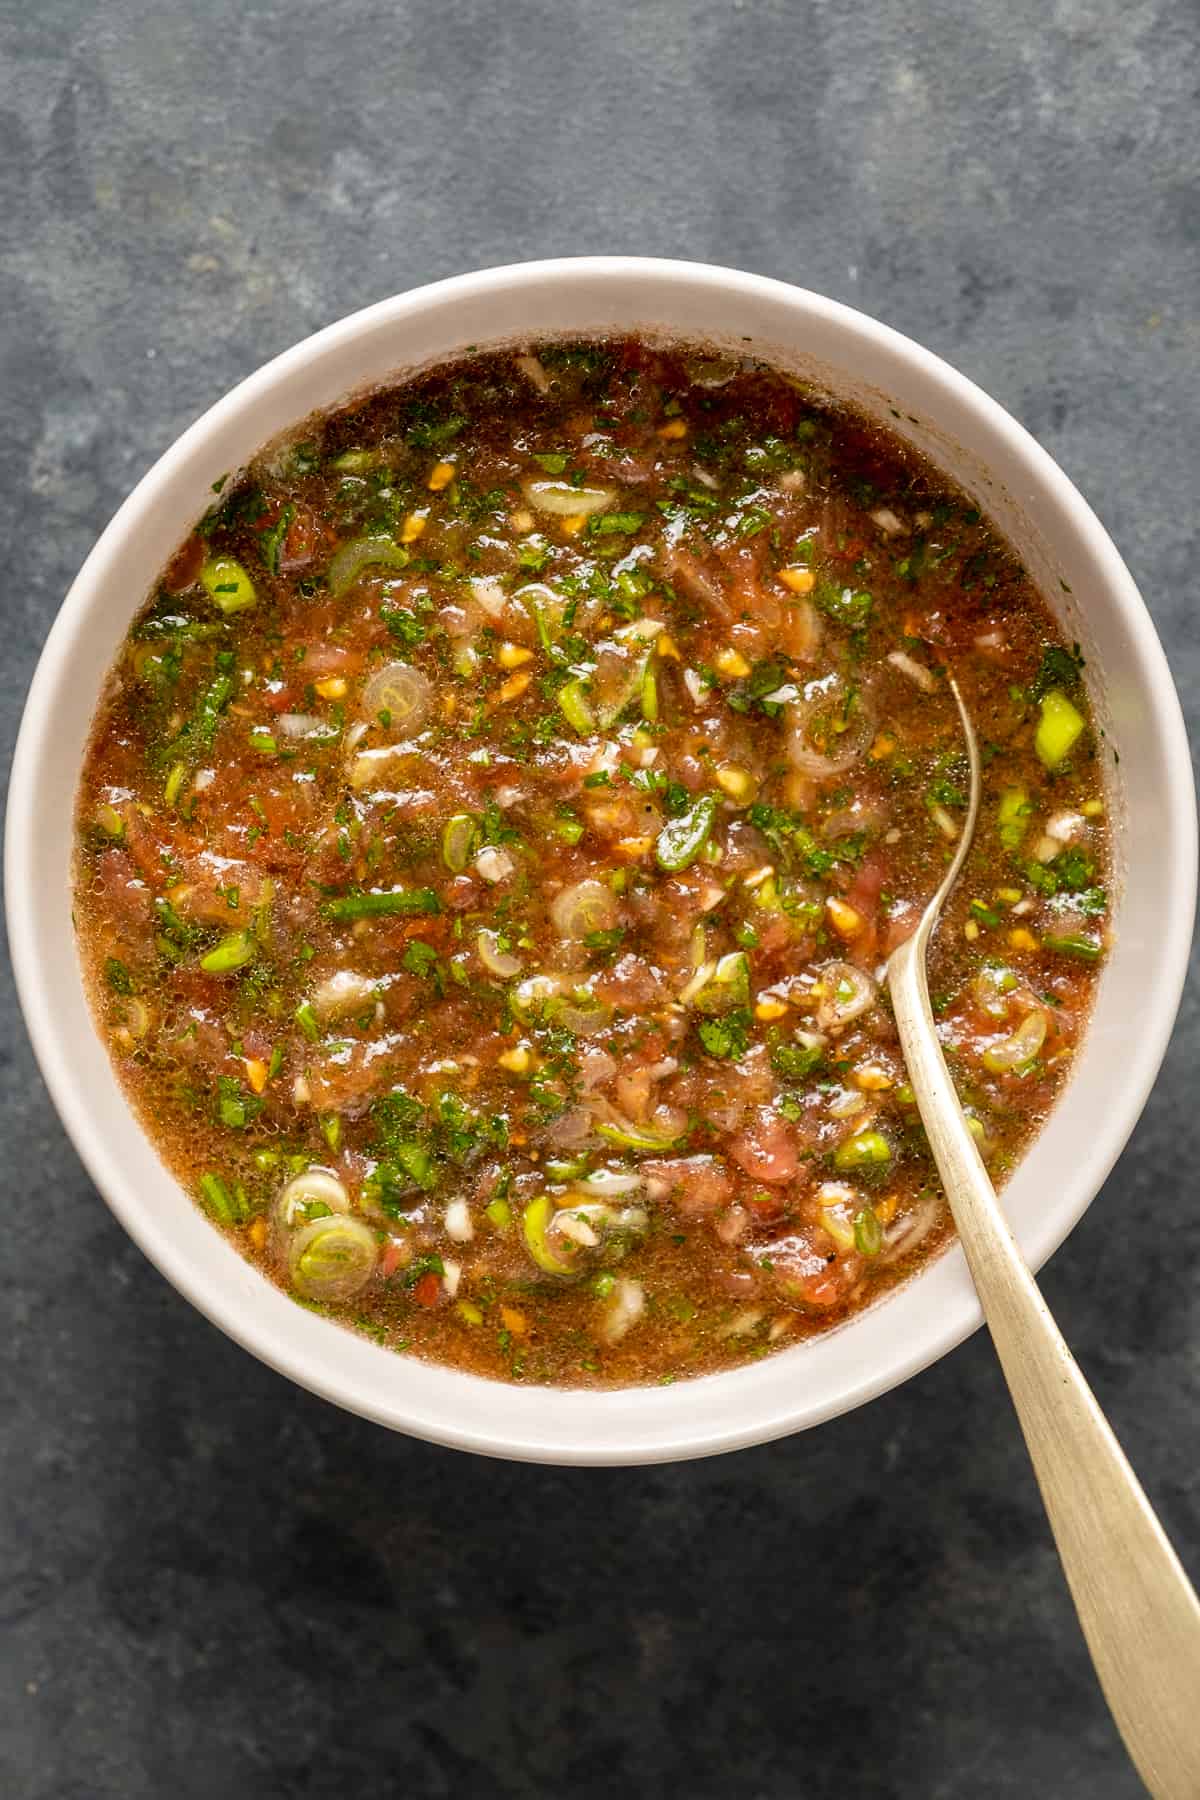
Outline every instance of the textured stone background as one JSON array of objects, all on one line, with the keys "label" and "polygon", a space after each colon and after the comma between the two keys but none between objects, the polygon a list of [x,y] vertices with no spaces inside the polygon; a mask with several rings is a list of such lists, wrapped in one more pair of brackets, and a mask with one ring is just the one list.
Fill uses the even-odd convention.
[{"label": "textured stone background", "polygon": [[[964,368],[1029,425],[1093,500],[1130,562],[1166,642],[1194,727],[1200,710],[1200,641],[1195,606],[1200,238],[1196,7],[1163,0],[763,0],[646,0],[628,8],[563,0],[107,0],[0,0],[0,482],[5,660],[0,710],[5,767],[27,678],[59,599],[104,521],[147,464],[232,381],[310,330],[376,297],[473,266],[560,252],[638,250],[732,263],[809,284],[890,320]],[[644,1472],[558,1472],[494,1465],[391,1437],[293,1389],[216,1334],[140,1258],[88,1187],[33,1067],[3,969],[0,1142],[17,1179],[5,1191],[0,1526],[0,1791],[23,1800],[343,1800],[389,1796],[685,1794],[696,1800],[1122,1799],[1138,1793],[1090,1674],[988,1343],[980,1339],[872,1407],[799,1439],[712,1463]],[[1047,1293],[1193,1571],[1200,1565],[1197,1055],[1200,1031],[1194,980],[1165,1073],[1119,1170],[1044,1280]]]}]

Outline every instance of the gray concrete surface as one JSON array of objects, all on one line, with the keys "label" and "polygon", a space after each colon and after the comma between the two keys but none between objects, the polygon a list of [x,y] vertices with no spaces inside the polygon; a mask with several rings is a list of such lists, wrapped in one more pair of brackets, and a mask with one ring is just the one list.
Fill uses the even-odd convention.
[{"label": "gray concrete surface", "polygon": [[[632,8],[562,1],[0,0],[0,500],[4,665],[0,717],[6,763],[33,660],[67,583],[128,486],[196,414],[256,364],[312,329],[376,297],[470,266],[563,252],[630,250],[712,259],[802,281],[887,319],[953,360],[1025,420],[1095,503],[1143,585],[1195,727],[1200,704],[1196,564],[1200,223],[1196,7],[1163,0],[762,0],[646,0]],[[0,1137],[5,1159],[0,1355],[0,1791],[16,1800],[381,1800],[385,1796],[689,1795],[692,1800],[1126,1800],[1138,1791],[1093,1684],[991,1353],[979,1339],[897,1393],[812,1435],[710,1464],[621,1474],[496,1466],[391,1437],[294,1390],[215,1333],[140,1258],[89,1187],[34,1071],[5,967],[0,995]],[[1044,1280],[1047,1293],[1193,1571],[1200,1567],[1198,991],[1194,980],[1162,1079],[1119,1169]]]}]

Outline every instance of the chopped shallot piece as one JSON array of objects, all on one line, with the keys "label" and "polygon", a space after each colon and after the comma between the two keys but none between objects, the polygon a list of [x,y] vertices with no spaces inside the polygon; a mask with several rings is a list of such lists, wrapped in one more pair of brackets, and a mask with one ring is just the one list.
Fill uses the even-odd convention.
[{"label": "chopped shallot piece", "polygon": [[468,1243],[474,1238],[474,1230],[467,1202],[460,1198],[450,1202],[445,1211],[444,1224],[448,1236],[457,1243]]},{"label": "chopped shallot piece", "polygon": [[474,867],[482,878],[491,884],[496,884],[505,880],[513,873],[515,865],[510,854],[502,848],[495,846],[487,846],[477,854],[474,860]]},{"label": "chopped shallot piece", "polygon": [[615,1284],[612,1302],[601,1329],[605,1341],[611,1344],[623,1337],[643,1313],[645,1305],[645,1292],[641,1283],[627,1278],[618,1278]]},{"label": "chopped shallot piece", "polygon": [[531,353],[516,357],[516,366],[526,377],[540,394],[544,395],[549,392],[551,383],[549,375],[539,358]]},{"label": "chopped shallot piece", "polygon": [[936,688],[936,679],[930,669],[902,651],[895,651],[888,654],[887,661],[901,673],[905,675],[924,691],[931,692]]},{"label": "chopped shallot piece", "polygon": [[733,1319],[721,1328],[719,1334],[723,1338],[745,1335],[754,1330],[764,1316],[762,1308],[746,1308],[735,1315]]},{"label": "chopped shallot piece", "polygon": [[1076,841],[1085,828],[1086,822],[1081,813],[1064,810],[1060,810],[1050,815],[1046,822],[1046,835],[1061,845],[1071,844]]}]

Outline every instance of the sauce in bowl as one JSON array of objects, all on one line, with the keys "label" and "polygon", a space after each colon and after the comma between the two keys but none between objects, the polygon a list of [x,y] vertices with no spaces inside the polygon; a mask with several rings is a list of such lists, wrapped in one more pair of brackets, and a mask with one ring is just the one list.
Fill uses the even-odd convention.
[{"label": "sauce in bowl", "polygon": [[79,797],[76,917],[98,1023],[151,1139],[222,1230],[284,1287],[388,1345],[503,1379],[590,1386],[665,1381],[757,1357],[844,1319],[935,1252],[951,1232],[878,979],[885,956],[912,928],[956,840],[965,796],[961,744],[945,669],[961,683],[985,752],[985,805],[975,845],[938,937],[930,979],[946,1051],[994,1177],[1005,1177],[1070,1071],[1105,942],[1107,853],[1101,773],[1079,665],[1035,587],[985,518],[904,444],[767,367],[629,339],[466,359],[316,418],[224,486],[134,622],[98,714]]}]

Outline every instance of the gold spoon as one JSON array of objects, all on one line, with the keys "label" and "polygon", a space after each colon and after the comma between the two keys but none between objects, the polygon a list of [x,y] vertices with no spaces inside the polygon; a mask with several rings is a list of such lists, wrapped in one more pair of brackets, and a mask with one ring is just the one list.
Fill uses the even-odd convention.
[{"label": "gold spoon", "polygon": [[1155,1800],[1196,1800],[1200,1793],[1200,1603],[1166,1535],[1040,1294],[1004,1215],[957,1097],[937,1036],[927,985],[926,954],[943,905],[965,862],[977,823],[981,789],[980,758],[972,723],[956,683],[951,679],[970,761],[970,805],[953,860],[912,936],[889,956],[887,977],[909,1079],[985,1317],[1013,1400],[1082,1628],[1106,1699],[1130,1756]]}]

